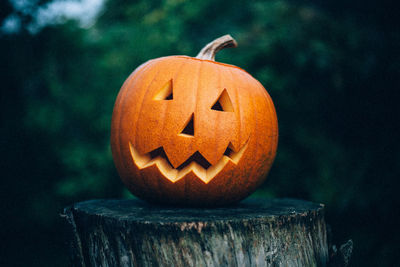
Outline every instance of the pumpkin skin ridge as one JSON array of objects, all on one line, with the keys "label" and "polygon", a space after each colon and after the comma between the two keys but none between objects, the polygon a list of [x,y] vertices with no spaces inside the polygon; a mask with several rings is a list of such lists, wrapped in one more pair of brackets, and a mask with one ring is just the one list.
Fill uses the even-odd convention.
[{"label": "pumpkin skin ridge", "polygon": [[137,135],[139,131],[139,125],[138,121],[142,115],[144,103],[143,103],[145,98],[150,94],[149,90],[150,88],[156,80],[156,79],[159,74],[161,70],[162,69],[158,69],[156,73],[153,76],[151,80],[144,90],[143,89],[143,94],[141,95],[141,99],[142,100],[138,101],[139,108],[137,112],[138,113],[136,119],[133,124],[136,125],[134,133],[134,137],[133,139],[135,143],[138,138],[138,136]]},{"label": "pumpkin skin ridge", "polygon": [[[149,69],[150,69],[152,65],[156,63],[155,59],[146,62],[142,64],[136,69],[132,72],[130,76],[126,79],[126,85],[125,82],[122,88],[125,90],[119,92],[118,97],[117,95],[117,100],[114,106],[112,125],[114,127],[115,124],[118,123],[117,128],[119,128],[121,124],[122,118],[123,117],[122,110],[124,110],[125,102],[124,100],[129,92],[128,87],[129,89],[136,80],[137,83],[137,77],[135,76],[140,76],[138,75],[144,76]],[[120,150],[121,139],[121,135],[119,134],[117,138],[118,143],[119,144],[115,146]],[[118,116],[114,119],[114,113],[115,113],[118,112]],[[119,109],[117,109],[118,106],[123,106]],[[112,144],[111,148],[115,147]],[[111,138],[112,140],[115,138]]]},{"label": "pumpkin skin ridge", "polygon": [[[175,72],[172,76],[171,78],[172,84],[172,91],[173,93],[174,82],[177,77],[178,76],[181,69],[184,68],[185,62],[181,62],[183,63],[177,68]],[[163,188],[162,183],[158,180],[156,184],[157,184],[157,188],[161,193],[163,192]],[[163,117],[164,119],[167,115],[168,111],[170,107],[167,105],[163,114]],[[163,118],[162,122],[162,132],[166,131],[165,130],[165,121]],[[158,138],[160,138],[161,133],[160,133]]]},{"label": "pumpkin skin ridge", "polygon": [[[143,92],[139,98],[133,103],[137,106],[141,106],[142,107],[142,109],[145,104],[146,98],[146,94],[148,97],[151,93],[149,87],[151,87],[150,81],[146,88],[140,90],[143,91]],[[136,125],[136,128],[132,133],[134,134],[133,142],[136,143],[136,140],[141,139],[138,135],[140,131],[136,129],[140,126],[138,122],[143,114],[144,113],[139,110],[139,109],[134,112],[135,113],[142,113],[139,115],[135,115],[132,121],[132,125]],[[148,62],[150,63],[153,61],[156,63],[156,68],[158,64],[163,64],[164,66],[168,66],[168,62],[165,61],[164,58],[159,58]],[[150,70],[150,74],[153,78],[153,82],[155,78],[156,79],[160,72],[158,70],[154,73],[153,74]],[[142,152],[142,149],[136,145],[135,146],[138,150]],[[180,64],[184,65],[186,63],[184,62],[180,62]],[[158,140],[161,137],[156,137],[154,138]],[[127,109],[126,107],[122,107],[122,109]],[[163,123],[166,121],[164,119]],[[131,101],[126,101],[129,102],[133,102]],[[148,149],[151,150],[153,149]]]},{"label": "pumpkin skin ridge", "polygon": [[[257,107],[254,94],[255,94],[254,91],[249,91],[249,96],[251,100],[252,115],[253,113],[254,115],[254,125],[253,132],[250,133],[253,135],[258,128],[257,123],[258,125],[257,114]],[[251,177],[254,177],[255,169],[257,168],[252,168],[254,169],[251,169],[249,174],[246,178],[246,184],[249,184]],[[257,155],[260,146],[258,145],[255,146],[254,155]],[[265,178],[261,177],[258,179],[263,181],[261,182],[264,182]],[[239,75],[244,75],[241,73],[239,73]],[[253,141],[256,142],[257,142],[257,140]],[[248,190],[251,191],[253,190]]]},{"label": "pumpkin skin ridge", "polygon": [[[139,120],[141,116],[140,117],[143,107],[143,101],[148,93],[148,91],[151,86],[154,82],[157,76],[161,70],[157,70],[156,75],[153,76],[147,85],[145,90],[143,90],[143,92],[140,97],[141,101],[138,101],[139,108],[137,111],[138,114],[134,123],[136,125],[135,129],[136,128],[132,135],[134,141],[135,140],[137,139],[138,128],[138,124],[137,121]],[[143,182],[146,186],[147,187],[151,188],[148,183],[143,174],[139,174],[141,175],[139,176]],[[157,59],[153,61],[149,61],[148,64],[153,63],[152,66],[157,64],[158,60]],[[149,69],[151,69],[151,68],[149,65]]]},{"label": "pumpkin skin ridge", "polygon": [[[272,139],[270,140],[268,150],[267,148],[268,153],[260,165],[264,167],[259,170],[254,170],[255,173],[260,172],[264,172],[264,179],[260,179],[259,184],[261,184],[265,181],[275,159],[276,155],[278,138],[277,125],[278,125],[276,111],[272,101],[272,99],[267,91],[264,87],[258,80],[254,79],[253,82],[260,90],[264,95],[267,101],[266,106],[268,110],[268,116],[264,116],[270,118],[268,129],[269,135],[268,133],[265,137]],[[271,164],[264,164],[268,162]],[[256,185],[257,188],[260,185]]]},{"label": "pumpkin skin ridge", "polygon": [[[165,118],[167,117],[168,111],[170,109],[170,105],[166,105],[162,118],[163,117],[162,121],[162,125],[160,125],[161,132],[159,132],[158,136],[155,138],[158,140],[162,139],[162,134],[165,130],[166,124],[165,126],[166,122]],[[186,66],[185,65],[186,62],[181,62],[179,66],[177,66],[177,67],[173,74],[171,79],[172,81],[172,87],[174,86],[174,82],[179,74],[179,71]],[[149,88],[146,89],[147,93],[145,94],[150,94],[150,92]],[[136,122],[137,127],[140,125],[138,124],[140,123]],[[165,150],[164,150],[167,155],[169,153]],[[146,151],[146,153],[147,153],[153,150],[148,150],[150,151]],[[142,100],[143,103],[145,98],[145,96]],[[154,100],[157,101],[164,101],[162,100]],[[136,130],[137,133],[140,131]],[[139,115],[138,119],[138,121],[140,117]]]},{"label": "pumpkin skin ridge", "polygon": [[[242,128],[241,117],[242,111],[241,113],[242,106],[240,105],[239,90],[236,86],[234,89],[235,99],[235,109],[236,107],[235,117],[237,124],[237,129],[239,129],[236,134],[236,145],[231,144],[236,148],[238,147],[240,148],[245,145],[248,145],[254,131],[253,128],[248,134],[246,143],[242,144]],[[229,79],[229,83],[235,84],[235,81],[233,71],[237,69],[241,72],[240,68],[226,68],[220,69],[221,75],[225,75]],[[225,182],[225,190],[230,191],[236,192],[234,184],[236,184],[234,180],[236,178],[235,175],[230,175]],[[221,194],[218,198],[215,199],[215,202],[220,203],[230,202],[229,197],[225,194]],[[247,182],[248,178],[246,175],[241,175],[242,183]],[[246,89],[246,94],[250,94],[249,93]]]},{"label": "pumpkin skin ridge", "polygon": [[[242,112],[241,111],[241,105],[239,104],[240,102],[238,89],[236,87],[234,90],[235,94],[237,110],[235,113],[237,124],[238,124],[237,127],[239,129],[242,129],[241,116]],[[240,130],[237,133],[237,143],[236,147],[240,147],[242,138],[242,131]],[[233,69],[227,69],[227,71],[230,75],[230,77],[231,83],[234,79],[234,76],[232,70]],[[251,133],[251,131],[249,134],[250,137]],[[246,144],[248,141],[247,139]]]},{"label": "pumpkin skin ridge", "polygon": [[[181,131],[184,129],[191,116],[193,116],[194,122],[193,128],[196,129],[198,122],[196,117],[197,107],[196,103],[199,84],[198,83],[200,79],[198,76],[201,72],[202,64],[197,64],[193,66],[185,59],[177,59],[173,57],[165,57],[162,59],[167,61],[171,60],[183,62],[182,70],[191,73],[195,73],[194,78],[188,82],[182,75],[178,73],[176,78],[177,84],[184,85],[185,87],[184,93],[193,95],[185,104],[190,106],[186,112],[188,116],[184,116],[181,123],[177,126],[174,134],[169,135],[164,140],[165,145],[161,144],[163,147],[172,165],[175,167],[179,166],[198,150],[196,147],[198,146],[197,141],[197,134],[195,129],[193,136],[188,136],[182,135]],[[181,145],[183,150],[179,154],[181,155],[176,155],[175,145]],[[167,117],[167,119],[174,120],[174,118]],[[189,82],[192,86],[186,86]],[[179,107],[179,111],[183,108]],[[179,117],[183,117],[182,113]]]},{"label": "pumpkin skin ridge", "polygon": [[[237,116],[237,121],[239,122],[238,129],[240,129],[238,132],[238,144],[236,145],[240,146],[241,145],[242,133],[242,127],[244,127],[241,122],[242,121],[242,117],[240,116],[244,116],[246,115],[241,112],[241,109],[238,110],[239,114]],[[230,75],[231,80],[235,80],[234,79],[237,74],[234,74],[234,71],[239,73],[239,75],[244,76],[245,76],[245,74],[249,75],[254,79],[251,75],[246,72],[242,72],[240,68],[236,69],[229,68],[227,71]],[[256,115],[256,114],[253,97],[251,96],[253,90],[245,90],[246,94],[249,95],[251,109],[252,109],[251,113],[252,113],[255,119]],[[257,128],[257,124],[254,124],[254,128],[248,133],[248,142],[251,137],[253,137],[255,132]],[[244,184],[248,184],[249,178],[250,180],[251,175],[244,175],[246,176],[242,176],[242,183]],[[238,107],[243,105],[240,105],[239,93],[239,89],[235,88],[236,93],[237,97],[237,103]],[[229,184],[233,183],[231,182],[233,178],[232,176],[230,180],[228,180],[228,184]],[[253,154],[257,155],[257,147]],[[226,198],[223,195],[222,199]]]},{"label": "pumpkin skin ridge", "polygon": [[[122,88],[118,94],[114,106],[112,118],[112,127],[116,127],[115,126],[116,123],[118,129],[121,124],[122,116],[122,111],[116,108],[117,106],[122,105],[123,105],[124,99],[127,93],[128,93],[128,89],[135,80],[135,76],[142,75],[144,75],[146,69],[150,67],[148,63],[149,61],[142,64],[130,74],[122,86]],[[113,143],[114,137],[113,139],[114,132],[111,132],[111,144],[112,151],[114,148],[119,150],[115,153],[120,153],[120,145],[121,141],[120,139],[120,135],[117,135],[116,141],[118,144],[114,146]]]},{"label": "pumpkin skin ridge", "polygon": [[271,116],[268,117],[271,119],[270,124],[270,133],[271,134],[266,137],[274,138],[270,144],[269,152],[273,152],[270,158],[272,158],[271,167],[276,157],[278,143],[279,135],[279,130],[277,126],[278,124],[278,120],[276,110],[274,105],[273,104],[272,99],[268,92],[264,88],[262,84],[257,80],[253,81],[259,86],[257,87],[264,89],[263,91],[268,101],[268,108],[270,112]]},{"label": "pumpkin skin ridge", "polygon": [[[251,80],[254,85],[254,87],[259,89],[251,92],[252,96],[251,97],[253,104],[253,110],[255,125],[255,130],[257,130],[260,123],[265,126],[265,118],[270,118],[274,116],[276,117],[275,109],[273,105],[272,100],[267,91],[261,83],[255,79]],[[249,177],[259,176],[260,178],[254,188],[256,188],[265,181],[272,165],[273,158],[274,160],[276,151],[271,154],[271,147],[273,147],[277,140],[277,137],[273,134],[273,130],[277,124],[277,121],[273,120],[269,120],[268,126],[266,128],[266,135],[263,137],[270,139],[269,147],[260,151],[265,155],[263,161],[260,157],[259,161],[264,163],[267,161],[272,163],[270,164],[266,164],[260,163],[261,168],[255,168],[251,170]],[[261,99],[266,100],[264,104],[268,111],[262,117],[258,116],[257,108],[258,104],[256,103]],[[254,154],[257,154],[257,151],[262,147],[261,140],[258,139],[256,149]],[[246,75],[247,73],[240,72],[239,75]],[[267,154],[263,153],[265,151],[269,151]],[[260,97],[264,95],[264,98]]]},{"label": "pumpkin skin ridge", "polygon": [[[144,68],[140,70],[138,77],[132,80],[131,86],[136,83],[140,84],[144,81],[136,81],[144,76],[146,76],[152,73],[152,69],[158,64],[163,63],[160,57],[155,59],[152,59],[138,66]],[[124,97],[125,101],[121,101],[120,114],[120,120],[119,125],[122,125],[121,121],[124,115],[122,111],[127,109],[126,106],[130,105],[128,98],[130,92],[131,96],[134,93],[129,91],[127,87],[126,93]],[[149,79],[146,86],[146,90],[143,90],[142,94],[138,93],[141,100],[135,103],[141,105],[142,105],[144,99],[147,92],[160,70],[158,70],[155,76],[153,73],[153,78]],[[151,193],[151,190],[148,188],[152,188],[152,184],[146,178],[143,174],[139,173],[137,176],[143,185],[145,192]],[[134,140],[137,139],[137,130],[132,132],[132,137]],[[137,121],[132,124],[136,124],[140,117],[138,114],[137,117],[132,121]],[[121,139],[123,135],[119,134],[119,139]],[[125,166],[124,169],[129,169],[129,167]],[[120,144],[125,143],[120,140]],[[120,157],[123,158],[123,154],[121,154]],[[130,164],[125,162],[123,160],[124,164]],[[137,68],[134,72],[138,70]]]},{"label": "pumpkin skin ridge", "polygon": [[[137,138],[138,129],[139,125],[138,120],[139,120],[141,116],[140,117],[143,107],[144,101],[147,95],[150,94],[150,89],[151,85],[157,77],[161,70],[158,70],[156,74],[155,73],[152,81],[147,87],[143,96],[143,97],[140,102],[141,108],[139,112],[139,114],[135,123],[136,125],[135,138],[134,140],[138,139]],[[181,68],[183,68],[186,62],[182,62],[179,66],[174,73],[173,78],[171,78],[172,84],[173,87],[174,79]],[[162,195],[163,189],[163,188],[159,181],[155,187],[154,185],[154,190],[158,190]],[[163,63],[163,58],[156,58],[158,59],[153,59],[147,62],[149,62],[149,64],[155,61],[154,65],[155,64]],[[141,177],[145,184],[148,184],[145,175],[142,174],[144,173],[139,173],[140,177]],[[164,116],[165,118],[168,109],[168,105],[165,111]],[[164,129],[165,125],[165,120],[162,120],[163,122],[162,128]]]},{"label": "pumpkin skin ridge", "polygon": [[[122,123],[124,105],[126,96],[129,92],[129,88],[131,87],[133,83],[137,81],[138,76],[144,76],[151,66],[156,63],[156,59],[154,59],[146,62],[137,67],[128,77],[124,83],[121,90],[118,94],[113,110],[112,121],[112,128],[117,127],[119,130]],[[123,143],[121,134],[115,133],[115,131],[111,131],[111,149],[113,156],[116,168],[121,177],[125,175],[125,173],[128,168],[126,161],[116,160],[123,157],[123,152],[121,149],[121,144]],[[138,176],[140,181],[145,184],[145,180],[140,176]],[[118,167],[122,165],[123,168]],[[123,173],[120,173],[122,169]],[[117,108],[121,106],[121,108]]]},{"label": "pumpkin skin ridge", "polygon": [[[234,136],[230,134],[236,132],[232,129],[225,129],[226,135],[221,134],[228,121],[231,127],[235,128],[235,114],[237,107],[233,107],[235,111],[229,112],[225,112],[212,110],[212,106],[219,98],[225,90],[232,102],[232,91],[226,88],[231,88],[230,81],[223,80],[223,72],[220,66],[204,61],[193,61],[189,60],[189,62],[193,62],[193,64],[203,64],[203,71],[200,77],[203,81],[200,87],[198,99],[203,99],[202,103],[198,103],[199,108],[198,111],[199,124],[201,133],[197,136],[201,142],[198,143],[198,151],[213,165],[217,163],[223,155],[230,142],[234,140]],[[204,129],[209,121],[213,122],[207,126],[209,130],[206,135]],[[203,100],[207,98],[207,102]],[[211,91],[210,88],[214,88]]]},{"label": "pumpkin skin ridge", "polygon": [[[201,79],[203,64],[203,62],[201,61],[198,67],[197,74],[195,77],[197,78],[197,86],[195,86],[195,94],[194,92],[195,98],[196,100],[199,99],[199,92],[201,89],[201,83],[202,79]],[[199,124],[198,119],[195,118],[197,117],[196,115],[198,107],[197,101],[196,101],[195,101],[193,117],[194,119],[194,137],[195,139],[194,143],[197,148],[198,146],[198,139],[200,138],[197,138],[198,133],[196,130],[196,128],[198,128],[196,124]]]}]

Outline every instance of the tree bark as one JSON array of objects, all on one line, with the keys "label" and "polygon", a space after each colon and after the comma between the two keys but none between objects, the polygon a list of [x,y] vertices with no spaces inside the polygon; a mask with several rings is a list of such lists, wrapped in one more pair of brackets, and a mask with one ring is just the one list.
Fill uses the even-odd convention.
[{"label": "tree bark", "polygon": [[71,232],[72,265],[77,266],[242,266],[328,266],[328,247],[323,205],[294,199],[256,199],[245,201],[234,206],[223,208],[208,209],[178,208],[154,206],[137,200],[95,200],[78,203],[65,209],[64,216]]}]

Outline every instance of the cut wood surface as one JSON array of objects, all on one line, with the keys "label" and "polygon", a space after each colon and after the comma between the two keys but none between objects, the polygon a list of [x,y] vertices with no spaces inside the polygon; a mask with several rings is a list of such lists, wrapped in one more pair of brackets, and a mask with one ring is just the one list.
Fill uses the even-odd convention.
[{"label": "cut wood surface", "polygon": [[206,209],[182,208],[155,206],[136,200],[95,200],[78,203],[66,209],[64,214],[71,234],[72,262],[74,266],[245,266],[328,266],[328,247],[323,205],[305,201],[290,199],[249,199],[236,205],[224,208]]}]

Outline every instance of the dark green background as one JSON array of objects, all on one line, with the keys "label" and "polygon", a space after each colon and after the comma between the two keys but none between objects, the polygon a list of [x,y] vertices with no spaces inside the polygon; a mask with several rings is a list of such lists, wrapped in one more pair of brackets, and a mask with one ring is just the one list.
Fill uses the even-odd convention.
[{"label": "dark green background", "polygon": [[[240,47],[220,52],[216,60],[243,67],[264,85],[274,100],[279,120],[280,136],[277,158],[267,181],[255,194],[270,197],[294,197],[326,204],[326,218],[332,229],[335,244],[340,244],[351,238],[355,247],[351,266],[394,266],[399,264],[399,164],[399,100],[400,38],[396,7],[389,1],[332,1],[251,1],[201,0],[135,1],[109,0],[97,22],[90,28],[81,28],[73,21],[46,27],[34,35],[25,30],[33,18],[30,14],[16,13],[22,20],[22,30],[14,34],[0,34],[1,128],[0,150],[1,154],[1,245],[0,266],[66,266],[67,252],[64,243],[66,238],[59,215],[65,206],[75,202],[96,198],[126,198],[131,196],[121,184],[113,164],[109,144],[110,119],[115,98],[124,80],[139,64],[156,57],[178,54],[195,55],[208,41],[227,33],[233,34]],[[14,11],[8,1],[0,1],[0,22]],[[48,1],[31,1],[33,11]]]}]

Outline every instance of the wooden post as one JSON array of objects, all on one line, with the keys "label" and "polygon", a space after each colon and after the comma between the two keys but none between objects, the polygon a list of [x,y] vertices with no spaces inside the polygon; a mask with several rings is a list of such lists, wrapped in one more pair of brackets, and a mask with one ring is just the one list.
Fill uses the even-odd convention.
[{"label": "wooden post", "polygon": [[66,209],[64,215],[71,231],[72,262],[74,266],[203,266],[328,266],[328,247],[323,205],[294,199],[256,199],[248,200],[231,207],[210,209],[178,208],[154,206],[137,200],[95,200],[78,203]]}]

